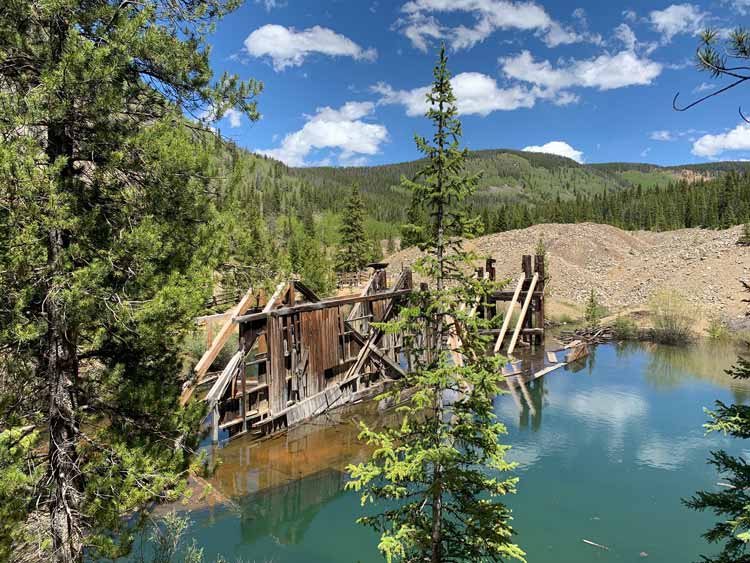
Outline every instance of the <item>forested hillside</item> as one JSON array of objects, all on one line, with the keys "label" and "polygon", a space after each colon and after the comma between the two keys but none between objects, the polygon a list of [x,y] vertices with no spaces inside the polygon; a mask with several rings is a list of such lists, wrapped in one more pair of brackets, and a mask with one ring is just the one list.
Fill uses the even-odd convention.
[{"label": "forested hillside", "polygon": [[[725,227],[750,221],[750,162],[724,162],[666,167],[642,163],[581,164],[568,158],[547,154],[505,150],[484,150],[470,153],[468,168],[471,173],[481,173],[480,187],[470,203],[473,213],[482,217],[486,233],[499,232],[545,222],[568,222],[591,221],[610,224],[627,229],[663,230],[700,226],[711,228]],[[359,185],[366,213],[368,237],[379,240],[401,237],[402,224],[420,221],[420,211],[411,207],[411,196],[400,184],[401,176],[413,177],[422,161],[370,167],[289,168],[273,160],[250,155],[239,149],[233,149],[236,159],[242,154],[252,178],[242,184],[255,186],[261,200],[261,208],[266,217],[284,215],[292,225],[306,217],[308,222],[315,216],[315,236],[327,246],[338,243],[337,228],[353,183]]]}]

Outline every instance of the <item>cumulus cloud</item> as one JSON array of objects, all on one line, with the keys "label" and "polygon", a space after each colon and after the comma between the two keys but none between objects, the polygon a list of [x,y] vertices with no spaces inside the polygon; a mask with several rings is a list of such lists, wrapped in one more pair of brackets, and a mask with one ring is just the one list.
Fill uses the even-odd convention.
[{"label": "cumulus cloud", "polygon": [[706,27],[706,23],[707,13],[702,12],[698,6],[691,4],[673,4],[663,10],[655,10],[650,12],[649,17],[652,27],[662,35],[665,42],[669,42],[676,35],[685,33],[690,34],[696,34]]},{"label": "cumulus cloud", "polygon": [[241,125],[241,119],[242,113],[237,110],[233,108],[231,108],[226,111],[224,116],[229,122],[230,128],[239,128]]},{"label": "cumulus cloud", "polygon": [[657,130],[659,131],[654,131],[650,133],[649,138],[656,141],[670,141],[674,140],[674,137],[670,131],[664,130]]},{"label": "cumulus cloud", "polygon": [[[467,49],[483,41],[497,30],[514,29],[538,33],[549,46],[572,43],[588,40],[596,41],[598,37],[585,31],[577,32],[554,21],[547,13],[544,8],[533,2],[526,1],[492,0],[410,0],[401,7],[402,16],[395,25],[411,42],[413,46],[422,51],[427,51],[430,41],[434,39],[445,39],[453,50]],[[453,27],[444,26],[435,18],[435,14],[451,13],[460,12],[474,15],[474,25],[468,26],[463,24]],[[580,21],[582,12],[577,17]]]},{"label": "cumulus cloud", "polygon": [[630,26],[625,23],[621,23],[618,27],[615,28],[614,33],[615,38],[622,42],[626,49],[633,51],[637,44],[637,39],[635,34]]},{"label": "cumulus cloud", "polygon": [[307,158],[313,150],[330,149],[339,151],[339,164],[364,164],[363,155],[371,156],[379,153],[381,144],[388,140],[388,130],[382,125],[363,121],[364,118],[372,114],[375,106],[372,102],[348,102],[338,109],[327,107],[318,108],[313,116],[306,116],[307,121],[301,130],[285,135],[279,148],[257,151],[260,153],[280,160],[290,166],[308,166]]},{"label": "cumulus cloud", "polygon": [[724,133],[714,135],[708,134],[702,136],[693,143],[692,153],[697,156],[711,158],[715,157],[726,151],[735,151],[750,150],[750,125],[743,123],[735,128]]},{"label": "cumulus cloud", "polygon": [[301,31],[279,25],[269,24],[261,27],[252,32],[244,41],[245,50],[252,56],[260,58],[268,56],[277,72],[289,67],[302,65],[306,58],[312,54],[318,53],[330,56],[342,56],[351,57],[356,60],[374,61],[377,57],[377,51],[373,48],[365,49],[347,37],[327,28],[316,26]]},{"label": "cumulus cloud", "polygon": [[[459,111],[463,115],[476,115],[485,116],[495,111],[533,107],[537,94],[531,90],[520,86],[515,86],[508,88],[500,88],[494,78],[477,72],[466,72],[454,76],[451,80]],[[396,90],[386,83],[379,83],[372,88],[374,92],[380,94],[379,104],[399,104],[405,107],[408,116],[418,116],[424,114],[427,109],[426,95],[430,88],[426,86],[409,90]]]},{"label": "cumulus cloud", "polygon": [[579,163],[583,163],[583,152],[575,149],[570,145],[563,141],[552,141],[540,146],[528,146],[522,149],[522,151],[529,152],[547,153],[561,156],[569,158]]},{"label": "cumulus cloud", "polygon": [[[533,107],[537,100],[545,100],[561,106],[576,103],[580,97],[569,88],[583,87],[607,90],[628,86],[650,84],[661,72],[663,66],[628,50],[613,55],[605,54],[589,60],[570,60],[556,68],[548,61],[536,61],[528,50],[515,56],[501,58],[499,62],[506,77],[518,82],[507,86],[499,86],[495,79],[482,73],[466,72],[457,75],[451,80],[460,114],[485,116],[495,111],[510,110]],[[422,115],[427,109],[426,96],[430,86],[425,86],[408,90],[396,90],[388,84],[381,82],[371,88],[381,96],[378,104],[399,104],[405,106],[407,115],[414,116]]]},{"label": "cumulus cloud", "polygon": [[548,61],[535,61],[531,53],[526,50],[517,55],[499,59],[503,71],[507,76],[555,91],[573,87],[587,87],[608,90],[629,86],[650,84],[662,72],[662,65],[644,57],[640,57],[630,50],[624,50],[614,55],[606,54],[587,60],[570,60],[556,68]]}]

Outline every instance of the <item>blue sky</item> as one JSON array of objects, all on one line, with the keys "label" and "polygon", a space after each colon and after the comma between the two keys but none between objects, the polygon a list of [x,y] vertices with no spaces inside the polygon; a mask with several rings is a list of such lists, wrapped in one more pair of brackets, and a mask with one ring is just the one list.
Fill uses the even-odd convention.
[{"label": "blue sky", "polygon": [[446,43],[464,129],[464,144],[471,149],[528,147],[565,155],[586,163],[619,161],[648,162],[664,165],[750,158],[750,127],[741,120],[736,109],[744,104],[750,113],[750,85],[742,86],[684,113],[672,111],[672,98],[678,90],[684,103],[726,84],[696,70],[693,62],[699,31],[708,26],[725,32],[739,25],[750,25],[750,0],[720,0],[698,3],[587,1],[425,0],[250,0],[220,23],[211,38],[211,62],[217,74],[224,70],[263,81],[265,88],[258,101],[262,119],[251,125],[244,116],[230,113],[216,124],[224,134],[250,150],[266,153],[291,165],[368,165],[405,161],[417,157],[412,135],[430,133],[424,114],[424,88],[429,85],[440,40]]}]

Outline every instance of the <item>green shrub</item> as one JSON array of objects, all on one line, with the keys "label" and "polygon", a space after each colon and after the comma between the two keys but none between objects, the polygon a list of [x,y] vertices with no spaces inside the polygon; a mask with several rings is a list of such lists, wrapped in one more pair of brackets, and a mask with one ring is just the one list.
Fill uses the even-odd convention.
[{"label": "green shrub", "polygon": [[714,318],[710,322],[707,330],[709,338],[713,340],[727,340],[730,335],[729,331],[727,327],[721,320]]},{"label": "green shrub", "polygon": [[590,326],[594,326],[598,325],[604,313],[603,307],[599,304],[595,290],[591,289],[589,297],[587,301],[585,312],[585,317],[586,323]]},{"label": "green shrub", "polygon": [[691,313],[691,307],[680,294],[672,290],[666,290],[656,293],[651,299],[650,306],[654,324],[653,335],[655,341],[666,344],[683,344],[690,341],[693,336],[692,330],[695,320]]},{"label": "green shrub", "polygon": [[618,316],[615,320],[613,326],[615,337],[620,340],[631,340],[637,338],[638,334],[638,326],[633,320],[625,316]]}]

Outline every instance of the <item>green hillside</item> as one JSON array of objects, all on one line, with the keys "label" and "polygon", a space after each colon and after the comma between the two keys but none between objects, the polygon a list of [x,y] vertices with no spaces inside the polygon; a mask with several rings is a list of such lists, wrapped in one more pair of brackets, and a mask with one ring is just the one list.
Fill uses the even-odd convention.
[{"label": "green hillside", "polygon": [[[589,221],[610,224],[623,228],[664,230],[700,226],[712,228],[725,227],[750,221],[750,164],[743,162],[722,162],[693,165],[662,167],[645,163],[580,164],[570,159],[554,155],[506,150],[484,150],[471,153],[467,171],[482,173],[481,187],[471,201],[471,213],[482,218],[486,233],[527,227],[536,223]],[[420,222],[421,211],[412,209],[410,218],[411,196],[400,185],[401,176],[413,177],[420,165],[419,161],[369,167],[350,167],[290,168],[275,160],[251,154],[231,145],[220,152],[224,179],[219,189],[226,204],[259,209],[259,219],[270,236],[269,244],[275,245],[286,259],[297,263],[296,269],[302,269],[302,258],[308,258],[308,268],[318,267],[322,258],[308,257],[311,240],[318,241],[330,256],[339,242],[339,228],[344,220],[344,207],[354,182],[360,186],[365,208],[367,237],[371,240],[401,239],[401,226],[408,222]]]},{"label": "green hillside", "polygon": [[[654,188],[668,189],[682,180],[692,183],[696,181],[716,179],[730,171],[750,172],[750,162],[725,162],[665,167],[644,163],[616,163],[582,164],[568,158],[550,154],[498,149],[471,152],[467,172],[482,172],[481,187],[471,203],[475,212],[483,216],[488,232],[503,226],[493,219],[501,210],[516,209],[519,219],[510,225],[522,226],[531,221],[550,203],[574,205],[576,201],[580,202],[624,191],[630,193],[629,197],[642,197],[643,192],[628,192],[640,188],[647,190]],[[368,213],[381,232],[396,235],[398,226],[406,221],[406,214],[411,202],[410,195],[400,187],[400,176],[412,177],[419,168],[419,160],[372,167],[347,167],[287,168],[283,173],[314,189],[307,191],[309,201],[316,209],[339,213],[351,185],[356,182],[361,188]]]}]

